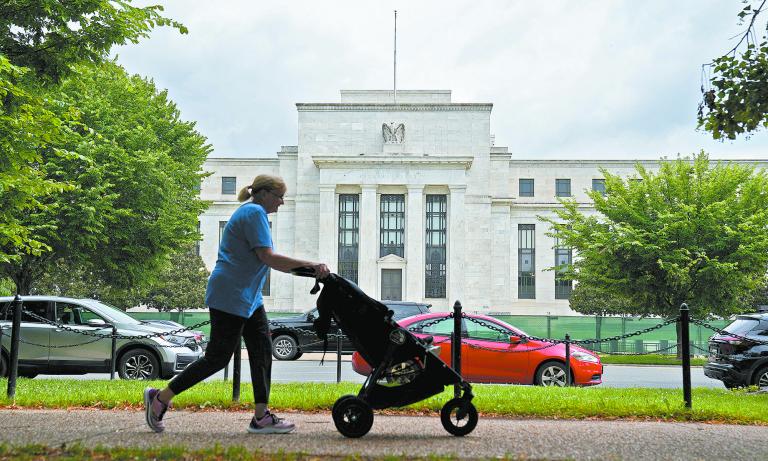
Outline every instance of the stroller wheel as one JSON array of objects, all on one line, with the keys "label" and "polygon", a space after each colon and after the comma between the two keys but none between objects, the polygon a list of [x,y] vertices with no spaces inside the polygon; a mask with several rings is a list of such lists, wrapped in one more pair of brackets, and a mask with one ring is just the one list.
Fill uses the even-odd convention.
[{"label": "stroller wheel", "polygon": [[454,398],[446,403],[441,410],[441,422],[446,431],[455,436],[463,436],[468,434],[473,431],[477,424],[478,420],[478,414],[476,408],[472,403],[461,398]]},{"label": "stroller wheel", "polygon": [[358,438],[363,436],[369,432],[373,423],[373,411],[370,406],[364,401],[355,396],[350,395],[346,395],[337,400],[333,407],[332,414],[335,426],[340,433],[346,437],[353,438]]}]

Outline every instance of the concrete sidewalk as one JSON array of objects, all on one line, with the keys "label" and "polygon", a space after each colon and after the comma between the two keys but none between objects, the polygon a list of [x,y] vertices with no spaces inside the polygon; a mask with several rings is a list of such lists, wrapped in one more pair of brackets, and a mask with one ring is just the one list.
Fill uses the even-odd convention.
[{"label": "concrete sidewalk", "polygon": [[205,412],[171,411],[166,415],[166,433],[154,434],[145,426],[143,413],[135,410],[0,410],[0,442],[12,445],[41,444],[54,447],[76,443],[90,447],[97,446],[142,447],[172,445],[196,449],[213,447],[216,443],[223,446],[242,446],[252,450],[293,453],[300,452],[322,456],[373,455],[427,456],[433,454],[469,459],[497,457],[544,460],[682,460],[755,461],[768,459],[768,427],[712,424],[617,421],[510,419],[481,417],[475,432],[463,438],[451,436],[443,429],[438,416],[389,416],[376,414],[372,431],[362,439],[348,439],[336,432],[330,413],[279,413],[297,424],[296,432],[285,435],[252,435],[245,431],[251,414],[242,412]]}]

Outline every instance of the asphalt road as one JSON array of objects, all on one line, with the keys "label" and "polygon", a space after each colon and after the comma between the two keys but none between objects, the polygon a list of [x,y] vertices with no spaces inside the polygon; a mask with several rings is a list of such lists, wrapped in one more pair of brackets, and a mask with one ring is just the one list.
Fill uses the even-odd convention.
[{"label": "asphalt road", "polygon": [[85,446],[124,447],[177,446],[193,449],[211,448],[216,444],[274,453],[310,453],[319,457],[374,456],[400,457],[438,455],[464,459],[508,458],[538,460],[604,460],[685,461],[691,460],[746,461],[768,460],[768,427],[689,423],[666,423],[642,421],[611,421],[480,418],[477,428],[466,437],[454,437],[444,431],[437,416],[392,416],[376,414],[370,434],[358,439],[348,439],[337,433],[329,412],[281,414],[297,423],[297,431],[286,435],[252,435],[244,431],[251,414],[242,412],[203,412],[171,411],[166,414],[166,433],[152,434],[145,425],[143,412],[122,410],[0,410],[3,429],[0,433],[0,442],[11,445],[40,444],[56,447],[76,443]]},{"label": "asphalt road", "polygon": [[[682,371],[680,366],[647,366],[605,365],[602,387],[614,387],[618,388],[635,387],[660,388],[682,388]],[[301,359],[293,361],[273,361],[273,382],[337,382],[337,357],[335,353],[327,353],[324,364],[320,365],[321,354],[306,354]],[[692,387],[724,388],[722,382],[705,377],[702,367],[692,367],[691,372]],[[363,383],[364,377],[354,372],[351,367],[349,355],[342,355],[341,380]],[[109,374],[88,374],[71,376],[39,375],[44,378],[109,379]],[[250,382],[248,359],[241,361],[241,382]],[[208,379],[224,379],[224,371],[221,371]],[[232,368],[230,364],[228,378],[232,378]]]}]

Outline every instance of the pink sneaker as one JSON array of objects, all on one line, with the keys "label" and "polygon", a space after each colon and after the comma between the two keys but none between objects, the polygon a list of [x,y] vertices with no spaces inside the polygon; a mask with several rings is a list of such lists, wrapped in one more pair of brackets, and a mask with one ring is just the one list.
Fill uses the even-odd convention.
[{"label": "pink sneaker", "polygon": [[162,419],[169,407],[170,406],[161,402],[158,397],[160,390],[155,388],[146,388],[144,392],[145,418],[148,425],[154,432],[158,433],[163,432],[165,428]]},{"label": "pink sneaker", "polygon": [[254,416],[251,421],[247,430],[249,433],[260,434],[283,434],[292,432],[295,428],[295,424],[278,417],[267,410],[264,416],[258,419]]}]

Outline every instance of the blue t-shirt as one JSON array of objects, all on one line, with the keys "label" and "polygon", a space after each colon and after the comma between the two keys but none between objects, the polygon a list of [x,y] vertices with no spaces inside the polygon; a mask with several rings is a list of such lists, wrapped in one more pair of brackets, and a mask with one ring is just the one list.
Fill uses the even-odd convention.
[{"label": "blue t-shirt", "polygon": [[269,267],[258,258],[254,250],[258,248],[272,248],[272,238],[266,211],[261,205],[247,201],[234,212],[224,229],[219,247],[217,262],[208,282],[205,301],[207,307],[250,319],[254,311],[263,304],[262,289]]}]

